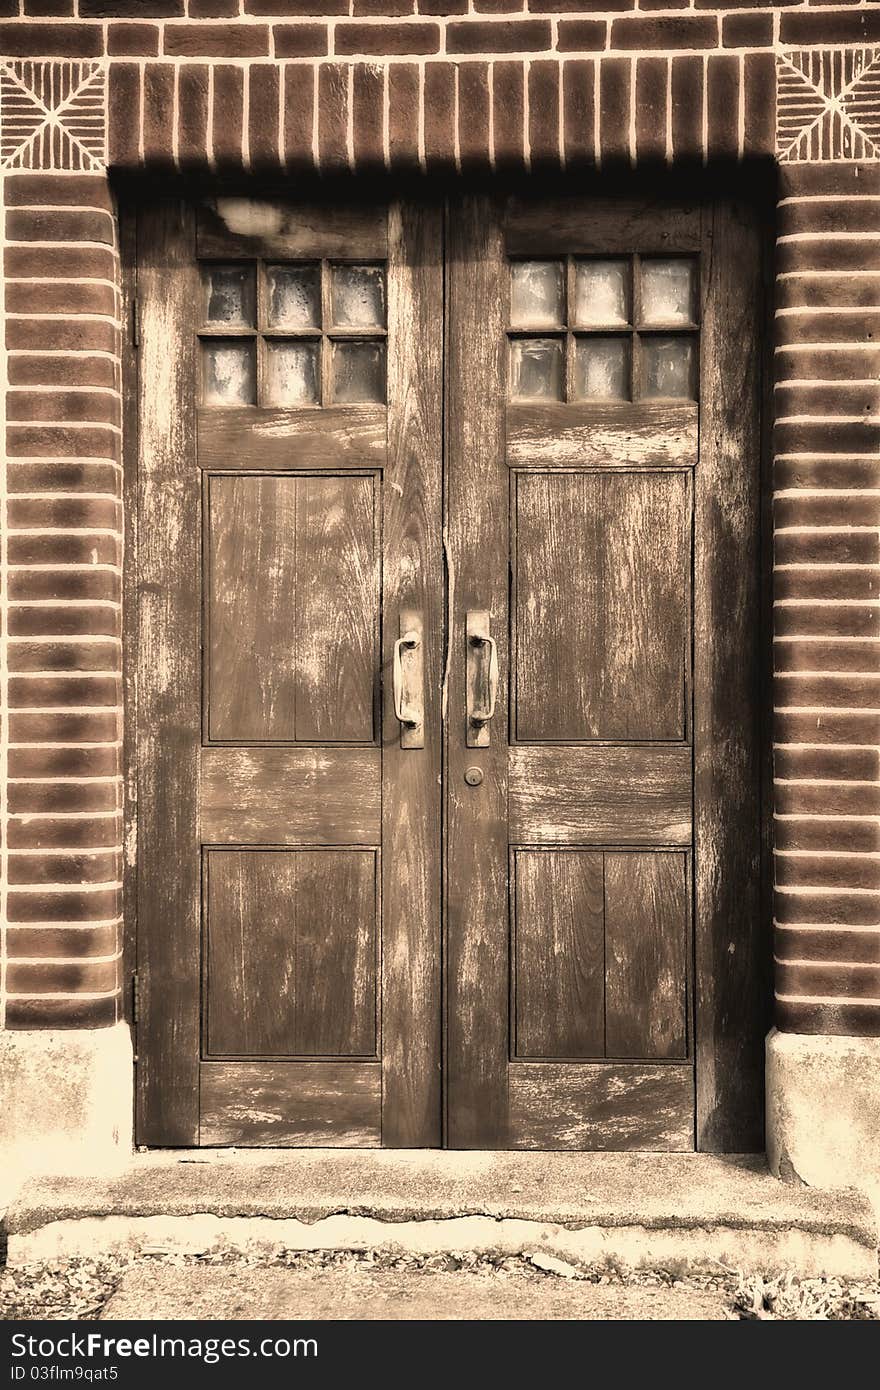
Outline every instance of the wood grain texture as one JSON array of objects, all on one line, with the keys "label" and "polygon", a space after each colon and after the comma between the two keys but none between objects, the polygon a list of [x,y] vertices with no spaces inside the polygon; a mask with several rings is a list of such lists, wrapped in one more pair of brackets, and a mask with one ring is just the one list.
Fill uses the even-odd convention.
[{"label": "wood grain texture", "polygon": [[374,736],[374,708],[377,695],[379,576],[374,513],[375,502],[373,478],[300,478],[297,483],[296,546],[296,737],[301,742],[338,741],[371,741]]},{"label": "wood grain texture", "polygon": [[690,669],[690,546],[691,522],[688,477],[682,473],[517,474],[515,495],[516,675],[516,733],[519,741],[636,740],[684,740]]},{"label": "wood grain texture", "polygon": [[605,1054],[614,1058],[686,1058],[688,1049],[687,1024],[687,962],[690,943],[690,887],[687,877],[687,857],[682,853],[656,851],[649,853],[606,853],[604,857],[605,955]]},{"label": "wood grain texture", "polygon": [[510,404],[507,413],[507,460],[510,467],[539,468],[687,468],[696,465],[698,446],[698,405],[641,402],[613,404]]},{"label": "wood grain texture", "polygon": [[195,466],[195,340],[192,310],[197,301],[197,280],[193,258],[195,228],[191,210],[179,202],[164,202],[143,209],[138,218],[138,289],[143,308],[138,400],[140,425],[138,463],[139,549],[138,553],[139,709],[137,802],[139,821],[138,906],[138,965],[141,999],[138,1045],[138,1143],[187,1146],[198,1142],[198,1115],[200,880],[198,809],[200,722],[200,652],[199,571],[200,490]]},{"label": "wood grain texture", "polygon": [[364,748],[246,748],[207,747],[203,750],[201,785],[201,835],[205,843],[293,844],[297,843],[377,845],[381,835],[381,773],[379,749]]},{"label": "wood grain texture", "polygon": [[381,1139],[381,1065],[373,1062],[236,1062],[202,1062],[199,1072],[202,1099],[200,1141],[203,1146],[292,1147],[378,1147]]},{"label": "wood grain texture", "polygon": [[762,891],[762,761],[769,746],[764,721],[767,704],[760,613],[761,354],[743,347],[757,344],[762,327],[762,241],[754,210],[726,203],[706,211],[706,233],[712,252],[705,256],[701,378],[707,384],[702,403],[700,456],[695,501],[695,524],[698,537],[695,576],[695,758],[697,1147],[714,1151],[762,1151],[764,1039],[769,1023],[770,915]]},{"label": "wood grain texture", "polygon": [[198,256],[208,258],[277,257],[283,260],[340,257],[346,259],[383,259],[387,249],[386,209],[380,205],[325,202],[313,205],[242,197],[219,197],[201,202],[198,211]]},{"label": "wood grain texture", "polygon": [[[442,216],[440,210],[394,203],[389,214],[388,313],[388,460],[383,494],[384,710],[383,714],[382,813],[384,928],[382,966],[383,1030],[383,1145],[394,1147],[437,1146],[442,1140],[441,1051],[441,688],[443,664],[442,457]],[[421,614],[424,715],[422,746],[404,748],[393,708],[391,670],[394,640],[408,611]]]},{"label": "wood grain texture", "polygon": [[353,406],[311,408],[203,408],[198,411],[198,455],[201,468],[208,470],[229,467],[232,459],[235,469],[345,469],[384,466],[386,454],[386,408],[382,406]]},{"label": "wood grain texture", "polygon": [[[446,388],[447,504],[450,586],[451,660],[448,683],[446,860],[449,872],[446,903],[447,1033],[447,1143],[455,1148],[491,1148],[505,1145],[507,1129],[506,1073],[509,1044],[509,999],[507,767],[508,650],[509,479],[504,456],[504,307],[506,280],[499,206],[486,197],[464,196],[451,203],[447,220],[447,384]],[[487,610],[497,640],[500,680],[489,747],[466,748],[465,643],[466,615],[469,610]],[[473,764],[483,771],[482,785],[473,788],[464,782],[465,768]]]},{"label": "wood grain texture", "polygon": [[510,754],[510,834],[515,843],[630,844],[689,845],[691,836],[691,752],[687,746],[662,745],[651,747],[577,746],[512,747]]},{"label": "wood grain texture", "polygon": [[515,879],[513,919],[515,949],[514,968],[515,1031],[514,1055],[518,1057],[600,1057],[604,1055],[604,946],[603,857],[601,853],[550,851],[517,851],[513,857]]},{"label": "wood grain texture", "polygon": [[569,196],[511,198],[507,204],[504,223],[506,249],[511,254],[555,255],[584,253],[609,255],[637,252],[668,254],[673,246],[677,252],[699,248],[701,230],[699,205],[679,207],[651,199],[616,199],[586,198],[573,194]]},{"label": "wood grain texture", "polygon": [[694,1073],[691,1065],[620,1063],[553,1063],[517,1062],[509,1065],[510,1147],[514,1149],[578,1150],[691,1151],[694,1146],[693,1116],[694,1100]]},{"label": "wood grain texture", "polygon": [[206,1056],[218,1057],[251,1056],[374,1056],[377,1040],[376,968],[378,927],[375,854],[367,851],[247,851],[211,851],[206,858],[205,949]]},{"label": "wood grain texture", "polygon": [[204,515],[207,573],[205,580],[206,725],[208,738],[221,741],[292,740],[296,738],[297,650],[296,598],[298,590],[296,528],[298,479],[256,475],[209,477]]},{"label": "wood grain texture", "polygon": [[374,485],[372,477],[281,477],[254,474],[210,476],[207,483],[206,690],[208,736],[217,741],[369,742],[373,739],[378,647],[378,559],[374,535]]}]

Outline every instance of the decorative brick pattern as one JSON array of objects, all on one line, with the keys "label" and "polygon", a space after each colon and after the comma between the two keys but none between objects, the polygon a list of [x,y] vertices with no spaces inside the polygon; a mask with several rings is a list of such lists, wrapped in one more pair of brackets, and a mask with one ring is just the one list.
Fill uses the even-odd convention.
[{"label": "decorative brick pattern", "polygon": [[775,442],[776,893],[778,1022],[797,1031],[880,1034],[880,239],[880,4],[837,0],[403,0],[0,0],[0,182],[4,185],[6,390],[0,389],[6,445],[2,546],[4,642],[0,646],[0,726],[6,766],[0,778],[0,1026],[100,1026],[119,1014],[120,750],[120,328],[115,220],[103,171],[241,175],[506,173],[777,159],[785,181],[779,212]]},{"label": "decorative brick pattern", "polygon": [[880,50],[819,49],[781,55],[779,67],[778,118],[778,154],[781,162],[807,162],[854,159],[860,160],[880,158]]},{"label": "decorative brick pattern", "polygon": [[106,162],[106,75],[103,63],[34,62],[25,61],[0,64],[0,169],[77,170],[102,170]]}]

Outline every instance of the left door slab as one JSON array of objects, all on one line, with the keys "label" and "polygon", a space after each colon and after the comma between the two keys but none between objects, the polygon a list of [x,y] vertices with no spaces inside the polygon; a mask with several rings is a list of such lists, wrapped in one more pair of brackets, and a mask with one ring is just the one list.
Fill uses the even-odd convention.
[{"label": "left door slab", "polygon": [[[131,498],[137,508],[136,590],[137,740],[138,1141],[154,1145],[327,1146],[432,1146],[441,1143],[440,1032],[440,687],[442,676],[441,436],[442,254],[440,212],[403,205],[310,206],[219,198],[196,205],[171,201],[138,208],[136,286],[141,322],[137,389],[138,449]],[[392,677],[395,643],[416,621],[420,630],[419,663],[424,737],[414,740],[396,716]]]}]

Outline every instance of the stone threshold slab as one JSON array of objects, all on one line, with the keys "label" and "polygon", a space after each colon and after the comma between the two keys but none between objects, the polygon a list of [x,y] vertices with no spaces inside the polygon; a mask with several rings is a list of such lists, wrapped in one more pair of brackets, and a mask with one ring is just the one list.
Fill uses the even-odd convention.
[{"label": "stone threshold slab", "polygon": [[696,1271],[792,1269],[800,1273],[872,1278],[876,1270],[877,1228],[870,1201],[854,1190],[828,1191],[777,1182],[760,1156],[332,1150],[265,1151],[191,1150],[138,1153],[123,1172],[105,1177],[36,1178],[25,1185],[5,1216],[10,1262],[121,1247],[192,1249],[240,1248],[341,1249],[395,1248],[420,1252],[466,1249],[517,1253],[536,1248],[582,1263]]}]

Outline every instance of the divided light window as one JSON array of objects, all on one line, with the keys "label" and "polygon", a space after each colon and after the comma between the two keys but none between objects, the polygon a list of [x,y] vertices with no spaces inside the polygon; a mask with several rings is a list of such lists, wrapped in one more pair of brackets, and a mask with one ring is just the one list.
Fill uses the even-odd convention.
[{"label": "divided light window", "polygon": [[509,331],[509,389],[513,400],[538,402],[579,401],[696,400],[698,387],[698,260],[692,256],[654,257],[635,255],[615,258],[579,257],[513,260],[510,264]]},{"label": "divided light window", "polygon": [[281,263],[250,261],[201,264],[202,305],[201,310],[202,401],[205,406],[309,407],[385,402],[386,351],[386,289],[384,265],[377,263],[340,263],[318,260]]}]

